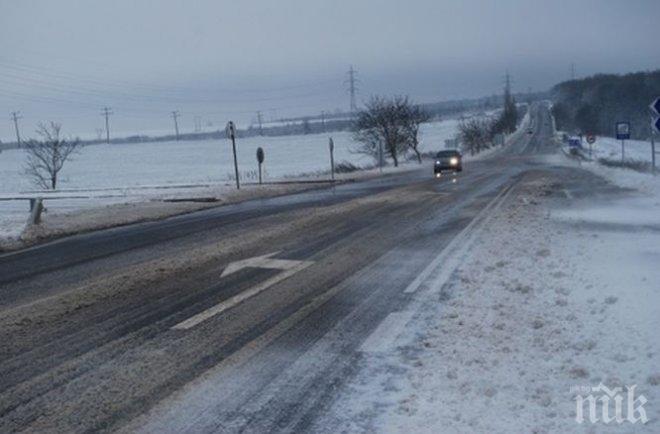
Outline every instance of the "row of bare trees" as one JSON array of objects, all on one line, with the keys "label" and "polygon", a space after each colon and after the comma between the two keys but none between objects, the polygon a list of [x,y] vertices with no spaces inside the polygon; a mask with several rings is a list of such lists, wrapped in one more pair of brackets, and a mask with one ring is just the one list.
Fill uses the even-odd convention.
[{"label": "row of bare trees", "polygon": [[407,96],[397,96],[389,98],[376,96],[370,99],[363,110],[358,113],[353,128],[353,139],[360,144],[353,151],[371,156],[381,164],[387,156],[392,160],[394,165],[398,166],[400,158],[410,152],[414,153],[420,164],[422,160],[419,148],[419,129],[421,124],[429,120],[430,116],[417,105],[412,103]]},{"label": "row of bare trees", "polygon": [[472,155],[478,153],[495,145],[497,137],[512,133],[516,130],[516,126],[518,119],[518,114],[515,102],[511,99],[505,106],[502,112],[496,117],[474,117],[462,120],[458,126],[458,139],[464,151],[468,152]]},{"label": "row of bare trees", "polygon": [[468,152],[473,155],[493,146],[497,132],[496,124],[497,120],[483,117],[474,117],[460,121],[458,128],[458,139],[464,151]]}]

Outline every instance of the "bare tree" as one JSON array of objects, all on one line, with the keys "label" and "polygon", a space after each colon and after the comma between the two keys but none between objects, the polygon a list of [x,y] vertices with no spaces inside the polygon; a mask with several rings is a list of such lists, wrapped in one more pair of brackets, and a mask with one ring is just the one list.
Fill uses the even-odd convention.
[{"label": "bare tree", "polygon": [[404,129],[408,140],[407,141],[408,146],[415,154],[420,164],[422,163],[421,153],[418,148],[419,144],[419,129],[421,124],[429,121],[431,116],[418,105],[414,105],[406,104],[404,108],[405,112],[404,123]]},{"label": "bare tree", "polygon": [[389,156],[393,161],[394,165],[398,167],[399,156],[405,153],[410,142],[408,126],[408,121],[410,104],[407,97],[398,96],[389,99],[382,97],[372,97],[366,105],[366,109],[359,112],[353,127],[355,141],[360,142],[361,146],[354,151],[372,156],[378,161],[381,156],[381,151]]},{"label": "bare tree", "polygon": [[78,149],[81,142],[77,139],[72,141],[63,139],[60,137],[61,125],[51,121],[49,124],[39,124],[36,131],[40,139],[38,140],[30,140],[24,143],[24,147],[28,155],[25,172],[39,186],[46,189],[56,189],[58,176],[65,163]]}]

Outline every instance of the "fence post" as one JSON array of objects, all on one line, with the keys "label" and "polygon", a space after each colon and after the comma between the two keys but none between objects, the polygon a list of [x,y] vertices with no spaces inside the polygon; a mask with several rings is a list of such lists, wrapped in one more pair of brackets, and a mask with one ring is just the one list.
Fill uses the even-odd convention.
[{"label": "fence post", "polygon": [[329,138],[329,150],[330,154],[331,172],[331,178],[333,182],[335,180],[334,159],[334,143],[332,138]]},{"label": "fence post", "polygon": [[41,215],[43,211],[43,203],[42,198],[37,198],[35,199],[30,199],[30,215],[28,223],[34,225],[41,223]]}]

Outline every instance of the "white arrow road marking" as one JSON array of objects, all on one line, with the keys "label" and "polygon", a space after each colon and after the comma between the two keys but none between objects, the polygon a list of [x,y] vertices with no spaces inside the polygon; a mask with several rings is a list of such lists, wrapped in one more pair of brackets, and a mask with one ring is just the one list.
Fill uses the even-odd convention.
[{"label": "white arrow road marking", "polygon": [[280,269],[284,271],[255,286],[213,306],[173,326],[172,329],[183,330],[189,329],[212,317],[225,311],[258,294],[273,285],[282,281],[313,264],[313,261],[290,260],[284,259],[276,259],[270,258],[280,252],[275,252],[269,254],[230,263],[223,271],[221,277],[231,274],[247,267],[257,268]]},{"label": "white arrow road marking", "polygon": [[230,263],[222,272],[221,277],[227,276],[244,268],[262,268],[288,270],[295,267],[304,261],[283,259],[274,259],[271,257],[281,252],[277,251],[264,255],[246,259]]}]

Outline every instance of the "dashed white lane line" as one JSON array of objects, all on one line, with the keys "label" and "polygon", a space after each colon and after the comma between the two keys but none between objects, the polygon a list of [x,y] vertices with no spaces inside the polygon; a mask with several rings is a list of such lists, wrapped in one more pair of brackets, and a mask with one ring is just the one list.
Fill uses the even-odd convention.
[{"label": "dashed white lane line", "polygon": [[360,347],[360,351],[365,352],[384,352],[389,350],[394,346],[396,339],[403,329],[413,316],[414,311],[393,312],[389,314],[367,338]]},{"label": "dashed white lane line", "polygon": [[[414,293],[429,278],[434,271],[439,273],[430,280],[431,291],[439,291],[449,279],[476,238],[480,227],[485,226],[492,216],[492,213],[498,209],[512,191],[512,186],[506,186],[475,217],[440,253],[404,290],[405,293]],[[368,337],[361,345],[360,351],[367,353],[385,352],[392,349],[397,339],[416,311],[413,307],[405,311],[395,312],[389,314]]]},{"label": "dashed white lane line", "polygon": [[419,288],[424,281],[428,279],[432,272],[445,263],[451,255],[456,253],[460,246],[464,248],[467,246],[471,233],[475,228],[483,219],[486,214],[492,211],[508,194],[511,190],[511,185],[503,189],[492,201],[488,203],[486,207],[479,212],[477,216],[455,237],[452,240],[424,269],[403,291],[405,293],[413,293]]}]

